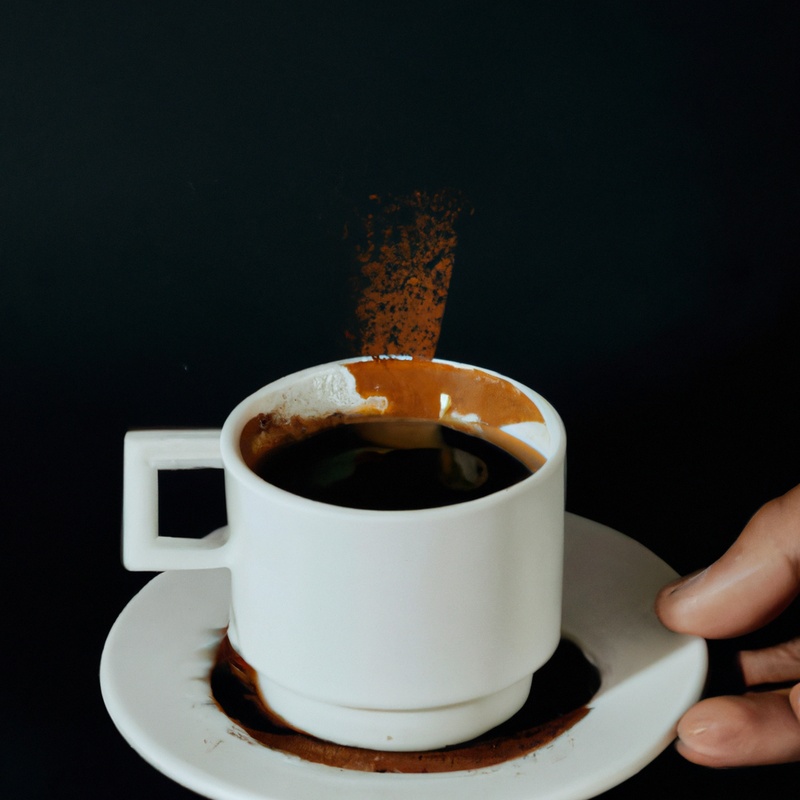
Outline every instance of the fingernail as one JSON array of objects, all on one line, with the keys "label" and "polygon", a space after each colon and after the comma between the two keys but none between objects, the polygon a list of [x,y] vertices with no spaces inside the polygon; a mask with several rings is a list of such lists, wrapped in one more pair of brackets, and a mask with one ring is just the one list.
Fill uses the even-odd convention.
[{"label": "fingernail", "polygon": [[683,732],[681,739],[685,740],[699,736],[706,732],[708,729],[708,725],[700,725],[696,726],[690,730]]},{"label": "fingernail", "polygon": [[[694,719],[688,719],[685,717],[678,723],[677,735],[678,739],[686,746],[698,752],[708,752],[710,746],[713,746],[713,736],[711,742],[708,737],[703,735],[714,727],[714,723],[706,718]],[[691,713],[687,716],[692,717]]]}]

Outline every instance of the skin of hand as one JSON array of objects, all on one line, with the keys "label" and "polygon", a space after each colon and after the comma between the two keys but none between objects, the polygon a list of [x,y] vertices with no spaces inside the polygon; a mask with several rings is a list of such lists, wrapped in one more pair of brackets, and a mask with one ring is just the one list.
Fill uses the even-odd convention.
[{"label": "skin of hand", "polygon": [[[663,587],[656,600],[656,612],[665,626],[677,632],[693,634],[709,639],[736,637],[754,631],[778,616],[800,592],[800,485],[759,509],[727,552],[706,569]],[[775,647],[740,652],[739,661],[746,687],[781,684],[791,687],[704,699],[687,711],[677,726],[677,750],[693,763],[715,767],[749,766],[800,761],[800,637]]]}]

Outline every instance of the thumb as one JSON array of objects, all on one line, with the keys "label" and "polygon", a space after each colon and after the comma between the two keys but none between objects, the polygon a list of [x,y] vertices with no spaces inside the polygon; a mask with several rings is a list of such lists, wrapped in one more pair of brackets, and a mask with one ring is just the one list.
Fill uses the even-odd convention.
[{"label": "thumb", "polygon": [[800,591],[800,485],[783,496],[768,503],[757,512],[728,551],[707,569],[663,587],[656,600],[656,613],[667,627],[678,632],[689,633],[712,639],[738,636],[763,626],[783,611]]}]

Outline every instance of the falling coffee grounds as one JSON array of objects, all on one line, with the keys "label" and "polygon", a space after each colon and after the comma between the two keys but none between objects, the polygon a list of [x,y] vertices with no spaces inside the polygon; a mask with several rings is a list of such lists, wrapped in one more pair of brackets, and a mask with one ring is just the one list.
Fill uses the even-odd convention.
[{"label": "falling coffee grounds", "polygon": [[335,744],[288,727],[283,720],[268,709],[260,698],[254,671],[234,650],[225,636],[218,649],[211,676],[211,690],[214,699],[223,712],[255,741],[271,749],[336,768],[379,773],[441,773],[488,768],[526,755],[547,745],[574,726],[591,711],[587,706],[600,687],[600,674],[572,641],[562,639],[553,657],[534,674],[531,692],[524,706],[510,719],[488,732],[470,741],[431,751],[399,752],[379,751]]},{"label": "falling coffee grounds", "polygon": [[457,238],[455,226],[465,202],[458,192],[443,189],[435,192],[416,191],[404,196],[370,196],[371,209],[347,235],[354,237],[357,272],[354,282],[356,301],[354,326],[346,334],[352,353],[362,355],[407,355],[430,359],[434,357],[441,330],[453,267]]},{"label": "falling coffee grounds", "polygon": [[287,444],[268,449],[253,467],[254,473],[277,487],[312,500],[345,507],[380,510],[405,510],[440,507],[480,498],[514,485],[532,474],[531,469],[510,453],[484,438],[431,421],[393,419],[350,422],[344,421]]}]

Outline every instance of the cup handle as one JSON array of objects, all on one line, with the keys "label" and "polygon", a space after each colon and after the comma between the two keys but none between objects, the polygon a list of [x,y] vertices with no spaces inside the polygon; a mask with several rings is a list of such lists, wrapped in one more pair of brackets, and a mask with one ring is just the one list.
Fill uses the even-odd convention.
[{"label": "cup handle", "polygon": [[177,537],[163,537],[158,535],[158,471],[170,469],[222,468],[220,445],[220,429],[199,429],[195,430],[151,430],[131,431],[126,434],[124,444],[124,464],[122,560],[125,567],[133,571],[158,571],[180,569],[203,569],[227,566],[228,542],[228,527],[222,528],[199,540]]}]

